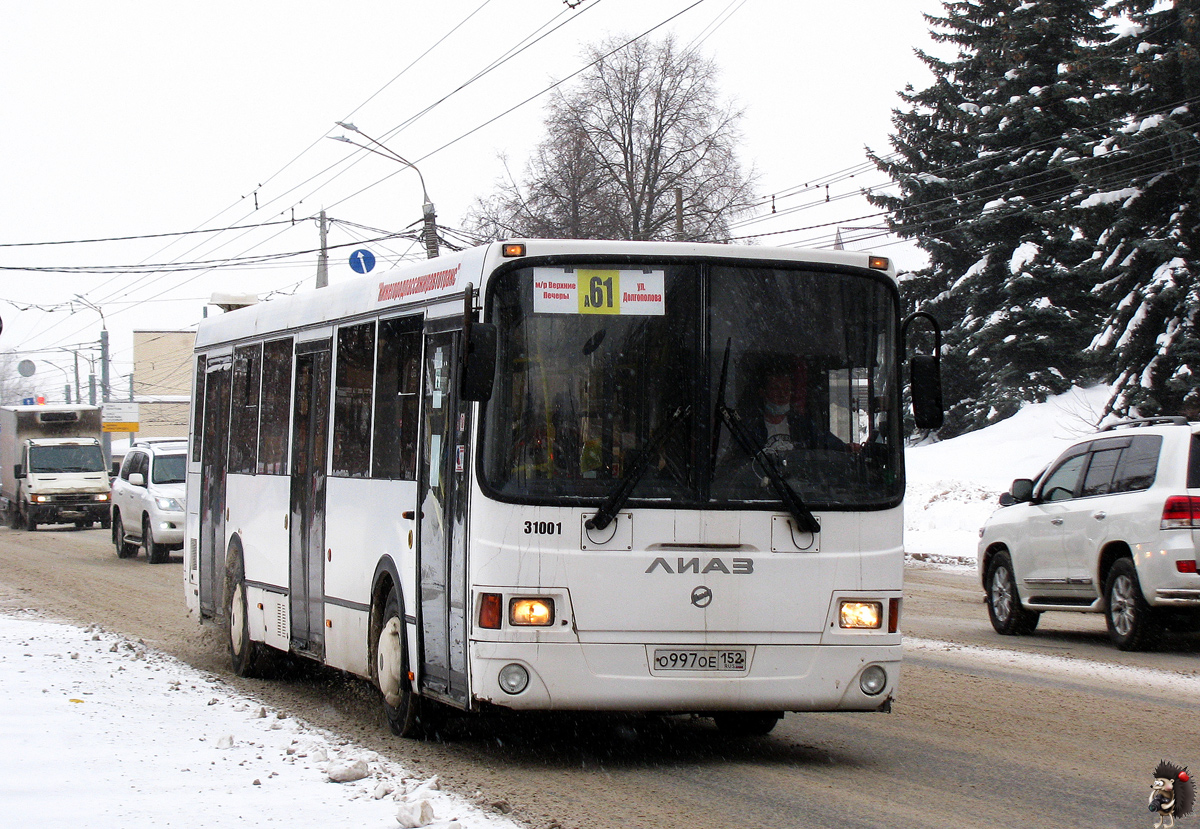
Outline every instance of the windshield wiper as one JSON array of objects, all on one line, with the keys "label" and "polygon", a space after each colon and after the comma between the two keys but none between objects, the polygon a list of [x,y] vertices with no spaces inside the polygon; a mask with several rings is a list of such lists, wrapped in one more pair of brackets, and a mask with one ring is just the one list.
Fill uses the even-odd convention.
[{"label": "windshield wiper", "polygon": [[719,425],[724,424],[740,447],[752,458],[761,460],[769,481],[799,529],[816,534],[820,529],[820,524],[779,470],[771,456],[760,446],[755,446],[753,441],[742,425],[740,416],[726,405],[724,400],[731,343],[731,338],[727,341],[718,390],[710,469],[715,473],[719,436]]},{"label": "windshield wiper", "polygon": [[634,488],[648,470],[651,461],[676,425],[684,419],[691,411],[691,405],[678,407],[652,437],[636,461],[621,478],[617,487],[599,508],[594,516],[585,522],[585,527],[590,530],[602,530],[610,524],[630,496]]},{"label": "windshield wiper", "polygon": [[820,524],[779,470],[770,454],[764,451],[764,447],[756,447],[742,425],[740,416],[722,402],[718,404],[717,414],[741,447],[748,455],[761,461],[770,483],[800,530],[816,534],[820,529]]}]

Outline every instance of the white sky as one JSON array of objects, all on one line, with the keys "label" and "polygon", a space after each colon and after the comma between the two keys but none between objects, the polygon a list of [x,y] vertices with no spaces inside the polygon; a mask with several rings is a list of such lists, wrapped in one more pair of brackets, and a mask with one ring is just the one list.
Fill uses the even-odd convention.
[{"label": "white sky", "polygon": [[[128,388],[133,329],[177,329],[194,325],[213,291],[271,292],[311,289],[317,257],[308,255],[247,267],[140,274],[61,274],[20,269],[196,262],[315,249],[319,239],[313,216],[324,207],[334,219],[393,232],[420,220],[421,190],[414,171],[324,138],[345,133],[332,122],[347,119],[419,166],[442,224],[458,228],[474,197],[487,194],[504,171],[497,155],[505,153],[518,174],[541,131],[542,98],[481,126],[582,66],[581,46],[610,34],[638,34],[678,14],[654,34],[674,33],[681,44],[694,43],[719,64],[723,94],[745,106],[741,160],[759,172],[761,195],[779,194],[777,210],[815,205],[744,226],[742,233],[789,231],[760,242],[829,245],[835,228],[880,224],[862,198],[842,198],[885,179],[874,171],[831,184],[828,206],[823,191],[782,196],[864,162],[863,146],[886,152],[891,110],[906,82],[923,88],[930,77],[912,49],[932,49],[922,12],[940,12],[938,0],[859,0],[853,4],[794,0],[587,0],[573,12],[560,0],[368,0],[339,4],[298,1],[62,2],[8,3],[1,14],[0,105],[6,120],[0,135],[0,350],[37,359],[42,389],[59,401],[65,377],[45,360],[73,372],[72,348],[99,340],[99,313],[72,301],[77,294],[102,310],[113,339],[114,394]],[[265,229],[109,243],[11,247],[18,244],[126,237],[292,220],[298,222]],[[330,279],[351,278],[347,257],[370,233],[333,226]],[[412,121],[527,38],[565,22],[563,27]],[[922,264],[915,248],[879,239],[846,247],[869,248],[895,257],[902,269]],[[383,266],[419,250],[394,241],[370,247]]]}]

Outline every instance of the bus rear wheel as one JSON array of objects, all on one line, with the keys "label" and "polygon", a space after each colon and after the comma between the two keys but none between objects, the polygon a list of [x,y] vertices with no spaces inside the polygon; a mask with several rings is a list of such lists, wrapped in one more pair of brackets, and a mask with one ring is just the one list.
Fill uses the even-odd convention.
[{"label": "bus rear wheel", "polygon": [[232,669],[235,674],[241,677],[256,678],[262,677],[267,669],[270,658],[266,645],[251,639],[249,634],[248,607],[245,585],[244,568],[239,557],[233,561],[228,576],[226,593],[228,597],[227,616],[229,649]]},{"label": "bus rear wheel", "polygon": [[392,586],[384,603],[374,644],[374,678],[383,700],[384,711],[391,731],[397,736],[406,737],[420,736],[422,730],[419,714],[421,701],[412,691],[408,676],[408,659],[405,645],[404,622],[396,588]]}]

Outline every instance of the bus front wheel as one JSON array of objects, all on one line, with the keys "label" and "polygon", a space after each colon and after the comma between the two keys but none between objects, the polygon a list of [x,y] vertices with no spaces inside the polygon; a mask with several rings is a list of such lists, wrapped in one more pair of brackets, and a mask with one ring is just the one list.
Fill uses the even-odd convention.
[{"label": "bus front wheel", "polygon": [[408,660],[405,646],[404,623],[396,588],[392,586],[383,607],[374,648],[375,655],[374,666],[375,682],[382,696],[384,709],[391,732],[402,737],[414,737],[420,734],[419,710],[420,700],[412,691],[408,676]]}]

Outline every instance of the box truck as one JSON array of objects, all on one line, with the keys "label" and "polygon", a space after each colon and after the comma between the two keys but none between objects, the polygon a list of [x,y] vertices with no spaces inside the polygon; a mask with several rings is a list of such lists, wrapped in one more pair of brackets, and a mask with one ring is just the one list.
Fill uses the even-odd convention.
[{"label": "box truck", "polygon": [[101,408],[94,406],[21,405],[0,407],[0,510],[9,527],[34,530],[41,524],[73,523],[78,527],[89,527],[98,522],[105,528],[110,527],[110,480],[101,445],[102,433]]}]

